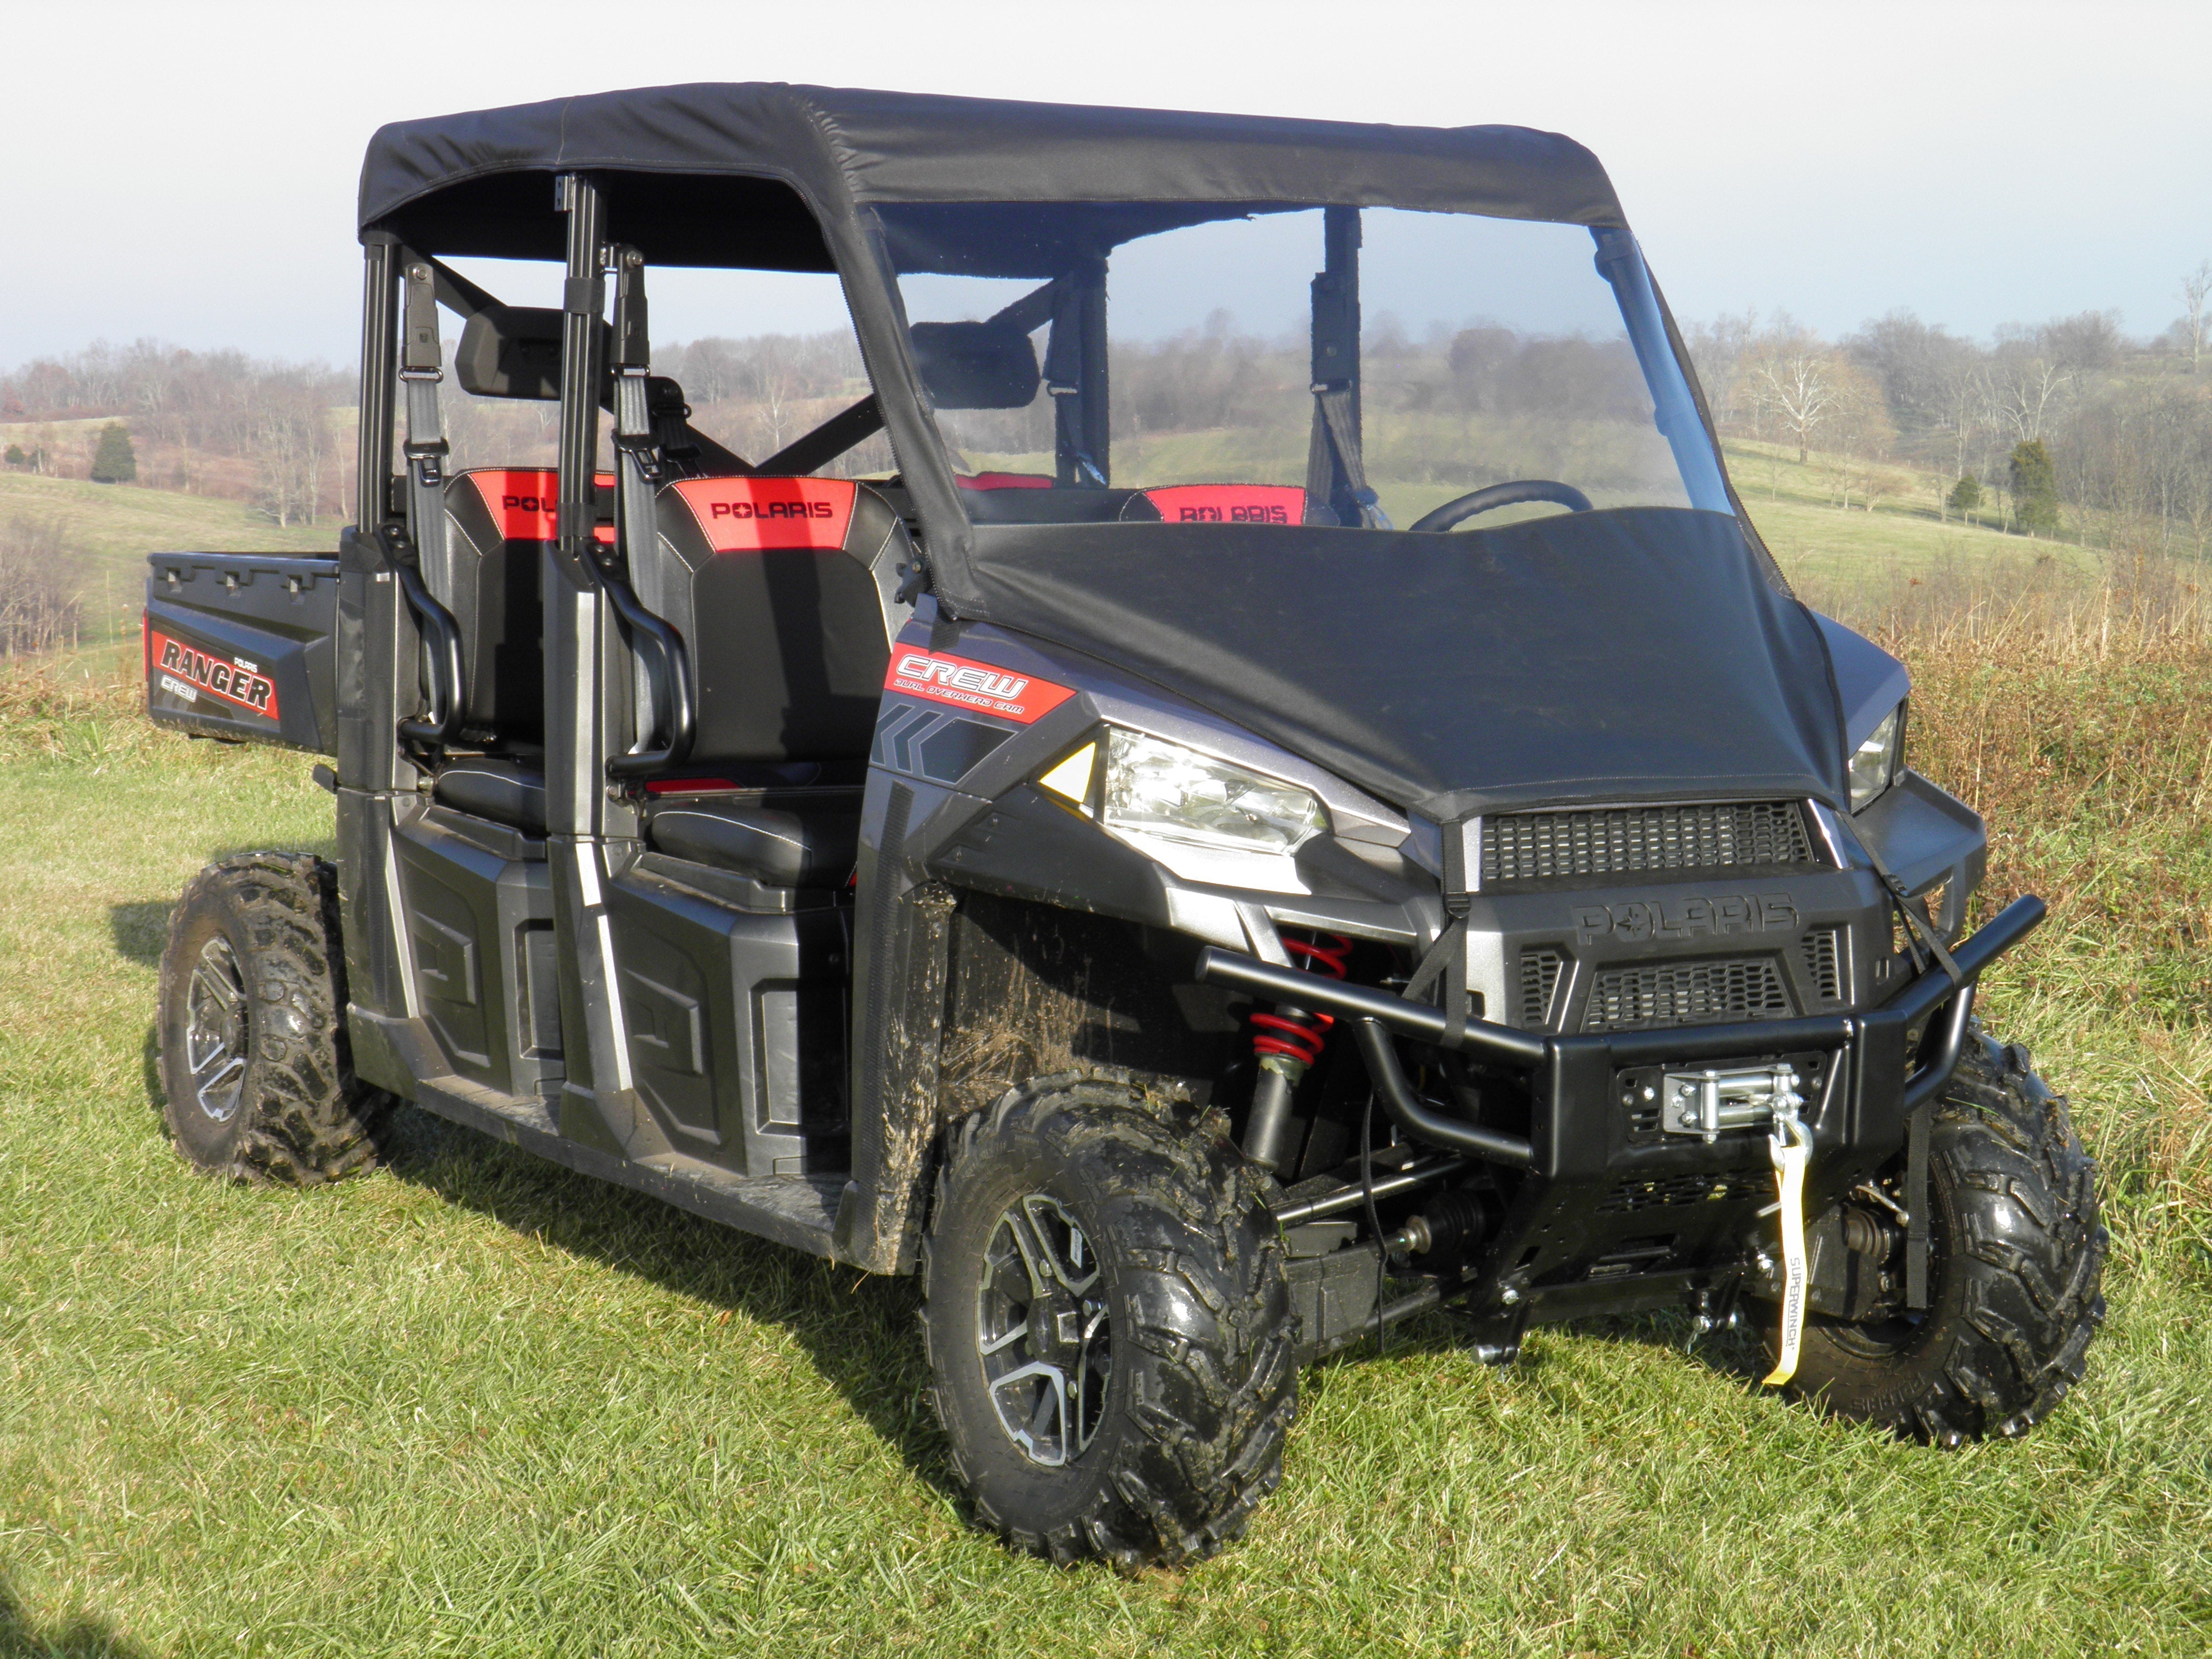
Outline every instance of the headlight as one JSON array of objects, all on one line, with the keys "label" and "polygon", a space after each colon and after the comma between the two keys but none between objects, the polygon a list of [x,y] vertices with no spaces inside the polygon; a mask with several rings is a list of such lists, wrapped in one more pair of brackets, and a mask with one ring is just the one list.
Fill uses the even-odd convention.
[{"label": "headlight", "polygon": [[1328,827],[1320,801],[1305,790],[1146,734],[1109,728],[1102,817],[1106,828],[1226,851],[1286,854]]},{"label": "headlight", "polygon": [[1850,809],[1854,814],[1866,808],[1891,785],[1901,766],[1901,743],[1905,705],[1902,702],[1879,724],[1852,755],[1849,769]]}]

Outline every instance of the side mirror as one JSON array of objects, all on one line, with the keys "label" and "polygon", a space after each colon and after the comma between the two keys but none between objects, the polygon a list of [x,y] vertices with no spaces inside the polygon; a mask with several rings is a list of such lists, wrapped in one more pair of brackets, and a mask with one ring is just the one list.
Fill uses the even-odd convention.
[{"label": "side mirror", "polygon": [[937,408],[953,410],[1018,409],[1027,407],[1036,398],[1041,381],[1035,350],[1027,335],[1008,325],[967,321],[916,323],[909,330],[915,360],[925,386]]},{"label": "side mirror", "polygon": [[488,307],[466,319],[456,355],[456,375],[462,390],[476,397],[557,401],[560,391],[563,313],[560,309],[501,306]]}]

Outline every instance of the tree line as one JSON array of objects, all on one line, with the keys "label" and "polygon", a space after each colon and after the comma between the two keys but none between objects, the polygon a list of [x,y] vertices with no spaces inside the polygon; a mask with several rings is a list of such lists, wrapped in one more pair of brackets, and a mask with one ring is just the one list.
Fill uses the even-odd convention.
[{"label": "tree line", "polygon": [[[1781,315],[1728,314],[1688,327],[1686,337],[1722,433],[1778,447],[1824,469],[1842,506],[1867,508],[1901,487],[1893,469],[1905,465],[1948,478],[1945,507],[2041,535],[2148,525],[2165,548],[2205,551],[2212,532],[2212,261],[2181,283],[2182,317],[2157,339],[2130,339],[2108,311],[2004,327],[1979,342],[1895,310],[1833,340]],[[283,525],[351,514],[353,376],[327,365],[189,350],[143,340],[33,361],[0,377],[0,432],[9,468],[196,491],[252,502]],[[1389,421],[1595,429],[1648,418],[1648,402],[1625,341],[1526,336],[1478,320],[1412,337],[1386,315],[1371,319],[1365,344],[1368,410],[1382,448]],[[1307,363],[1303,337],[1241,331],[1225,312],[1174,340],[1115,343],[1110,364],[1116,442],[1165,434],[1302,426]],[[661,347],[654,367],[683,383],[700,427],[742,454],[761,459],[867,392],[866,372],[849,330],[706,338]],[[550,464],[556,436],[550,407],[466,398],[449,375],[443,404],[456,465]],[[1027,410],[963,414],[959,439],[990,453],[1049,450],[1048,399]],[[839,463],[843,472],[888,470],[895,462],[880,436]]]},{"label": "tree line", "polygon": [[2206,366],[2212,261],[2181,284],[2184,315],[2159,337],[2130,339],[2114,313],[2090,311],[2037,325],[2004,325],[1984,342],[1958,336],[1904,309],[1891,312],[1831,341],[1783,315],[1728,314],[1689,327],[1686,340],[1722,433],[1778,446],[1822,467],[1841,503],[1870,509],[1894,480],[1884,469],[1903,465],[1948,478],[1944,506],[2018,531],[2106,541],[2148,532],[2160,550],[2204,554],[2212,540],[2212,368]]},{"label": "tree line", "polygon": [[[283,526],[350,514],[354,376],[322,363],[259,359],[235,350],[196,352],[143,338],[125,347],[100,342],[75,354],[37,359],[0,376],[0,426],[6,428],[5,465],[16,470],[108,482],[129,482],[251,502]],[[118,427],[128,446],[127,465],[114,431]]]}]

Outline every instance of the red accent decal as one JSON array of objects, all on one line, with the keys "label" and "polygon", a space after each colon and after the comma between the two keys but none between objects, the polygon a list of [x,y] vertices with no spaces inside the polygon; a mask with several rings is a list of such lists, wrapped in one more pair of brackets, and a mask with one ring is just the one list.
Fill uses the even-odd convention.
[{"label": "red accent decal", "polygon": [[996,471],[985,471],[974,475],[955,475],[955,483],[960,488],[978,490],[1051,489],[1054,480],[1048,475]]},{"label": "red accent decal", "polygon": [[557,473],[548,469],[472,471],[465,475],[476,487],[503,538],[511,541],[549,541],[556,538]]},{"label": "red accent decal", "polygon": [[689,507],[714,553],[728,553],[787,549],[834,551],[842,549],[854,513],[858,488],[853,481],[806,477],[716,477],[679,481],[673,487]]},{"label": "red accent decal", "polygon": [[1026,725],[1032,723],[1075,695],[1072,689],[1047,681],[1012,673],[997,665],[929,650],[895,647],[887,670],[885,690],[957,705]]},{"label": "red accent decal", "polygon": [[1306,495],[1303,487],[1229,484],[1194,484],[1148,489],[1145,495],[1167,522],[1296,524],[1304,523]]},{"label": "red accent decal", "polygon": [[278,717],[278,702],[273,679],[235,659],[217,659],[190,645],[173,639],[149,626],[146,639],[149,695],[156,689],[155,672],[179,684],[190,701],[196,701],[198,693],[208,693],[233,703],[252,714],[275,721]]},{"label": "red accent decal", "polygon": [[[557,538],[558,474],[552,469],[474,470],[463,475],[475,485],[502,538],[509,541],[552,541]],[[595,526],[595,538],[603,543],[612,543],[614,533],[611,525]],[[613,489],[613,474],[594,474],[595,486]]]},{"label": "red accent decal", "polygon": [[732,781],[717,777],[647,780],[644,787],[648,794],[736,792],[740,787]]}]

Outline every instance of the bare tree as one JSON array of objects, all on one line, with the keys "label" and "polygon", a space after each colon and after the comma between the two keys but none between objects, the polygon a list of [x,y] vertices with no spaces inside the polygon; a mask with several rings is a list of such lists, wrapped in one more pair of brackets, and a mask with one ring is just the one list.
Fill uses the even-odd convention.
[{"label": "bare tree", "polygon": [[1812,435],[1835,411],[1840,394],[1835,362],[1826,355],[1802,346],[1762,356],[1756,364],[1756,395],[1759,402],[1773,413],[1795,440],[1800,465],[1807,461]]},{"label": "bare tree", "polygon": [[2184,278],[2181,289],[2185,307],[2185,321],[2191,374],[2197,373],[2204,340],[2205,314],[2208,297],[2212,297],[2212,260],[2202,261],[2197,268]]},{"label": "bare tree", "polygon": [[2016,443],[2041,439],[2056,404],[2075,379],[2057,361],[2040,355],[2010,353],[2002,356],[1987,385],[1990,398],[1989,409],[1997,426],[2012,434]]},{"label": "bare tree", "polygon": [[52,650],[76,638],[82,608],[77,596],[66,586],[58,568],[63,556],[63,539],[58,524],[20,517],[0,525],[0,658]]}]

